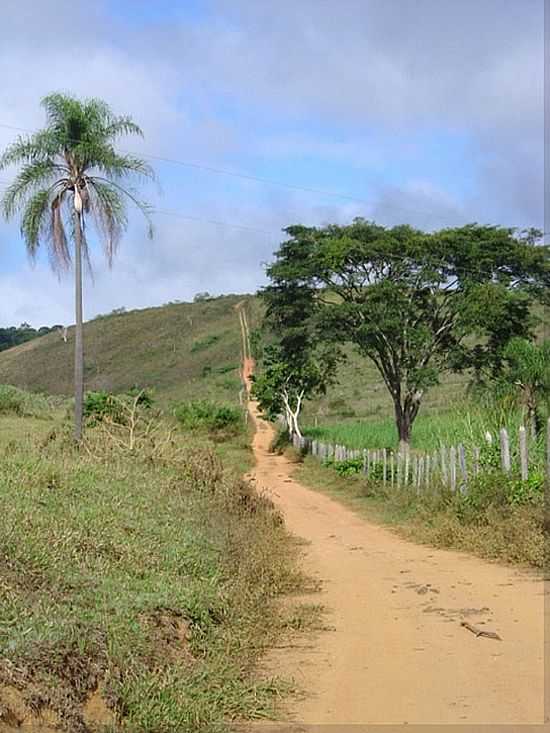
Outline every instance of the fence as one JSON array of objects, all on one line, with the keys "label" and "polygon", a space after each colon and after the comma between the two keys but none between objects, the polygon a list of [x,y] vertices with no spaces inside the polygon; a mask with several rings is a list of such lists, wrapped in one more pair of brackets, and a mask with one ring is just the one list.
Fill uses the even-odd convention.
[{"label": "fence", "polygon": [[[428,453],[412,452],[408,450],[401,452],[385,449],[367,450],[353,450],[341,445],[333,445],[309,438],[295,435],[293,440],[294,448],[319,459],[339,461],[354,460],[362,461],[362,471],[368,477],[372,477],[392,486],[412,486],[418,489],[429,486],[436,481],[454,490],[467,491],[469,480],[479,474],[482,469],[482,452],[480,446],[466,447],[462,444],[448,447],[442,446],[437,450]],[[499,451],[497,467],[505,474],[518,473],[522,480],[527,480],[529,476],[530,462],[529,443],[526,428],[521,426],[518,432],[517,451],[513,462],[509,432],[506,428],[501,429],[498,437]],[[550,483],[550,418],[547,423],[545,439],[545,480]],[[488,445],[496,445],[493,436],[487,432],[486,437]]]}]

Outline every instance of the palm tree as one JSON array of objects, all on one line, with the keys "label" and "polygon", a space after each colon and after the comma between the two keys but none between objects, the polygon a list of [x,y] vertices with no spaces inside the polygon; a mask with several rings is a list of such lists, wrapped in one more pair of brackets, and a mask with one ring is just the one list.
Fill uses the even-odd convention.
[{"label": "palm tree", "polygon": [[504,352],[507,363],[502,378],[501,390],[503,394],[509,393],[515,396],[523,407],[532,437],[536,438],[542,431],[542,421],[539,410],[541,402],[550,402],[550,339],[538,344],[521,338],[512,338]]},{"label": "palm tree", "polygon": [[84,382],[82,282],[82,264],[90,262],[86,223],[91,220],[103,245],[105,254],[110,266],[121,237],[127,226],[127,202],[133,202],[146,217],[150,237],[152,233],[148,207],[125,184],[130,177],[154,178],[153,170],[139,158],[115,151],[114,143],[122,135],[142,135],[141,129],[128,116],[115,116],[106,103],[98,99],[81,100],[69,95],[54,93],[41,100],[48,120],[45,128],[27,137],[19,137],[0,157],[0,170],[16,165],[21,169],[3,195],[0,207],[7,220],[20,213],[21,230],[30,258],[35,258],[41,245],[46,245],[52,266],[59,271],[69,269],[74,258],[75,290],[75,418],[74,435],[78,442],[82,436]]}]

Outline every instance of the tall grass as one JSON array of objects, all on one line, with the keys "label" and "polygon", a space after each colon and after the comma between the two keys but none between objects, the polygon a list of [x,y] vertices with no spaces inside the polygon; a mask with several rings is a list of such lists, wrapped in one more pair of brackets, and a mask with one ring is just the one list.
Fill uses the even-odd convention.
[{"label": "tall grass", "polygon": [[[413,449],[424,451],[434,451],[442,445],[449,446],[461,443],[467,446],[486,444],[486,432],[490,433],[494,442],[498,441],[499,430],[505,426],[509,432],[512,449],[516,446],[518,430],[523,421],[521,410],[512,408],[467,404],[464,408],[446,412],[427,415],[419,415],[413,426],[411,445]],[[307,426],[303,431],[308,436],[329,443],[338,443],[352,449],[394,449],[398,443],[398,437],[394,421],[391,417],[378,420],[362,420],[354,422],[347,422],[315,427]],[[531,448],[534,459],[542,458],[544,439],[542,435],[540,440],[532,443]]]}]

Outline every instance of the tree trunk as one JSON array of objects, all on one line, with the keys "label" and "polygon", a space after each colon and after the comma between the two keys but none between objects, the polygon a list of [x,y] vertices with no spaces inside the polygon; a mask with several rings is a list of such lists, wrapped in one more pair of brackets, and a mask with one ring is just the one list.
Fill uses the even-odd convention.
[{"label": "tree trunk", "polygon": [[395,404],[395,413],[396,425],[399,441],[399,453],[402,454],[409,450],[412,424],[412,419],[410,414],[399,404]]},{"label": "tree trunk", "polygon": [[75,231],[75,344],[74,369],[75,410],[74,421],[74,436],[76,441],[80,441],[82,437],[83,419],[84,377],[83,332],[83,307],[82,284],[82,223],[81,216],[76,209],[74,213]]}]

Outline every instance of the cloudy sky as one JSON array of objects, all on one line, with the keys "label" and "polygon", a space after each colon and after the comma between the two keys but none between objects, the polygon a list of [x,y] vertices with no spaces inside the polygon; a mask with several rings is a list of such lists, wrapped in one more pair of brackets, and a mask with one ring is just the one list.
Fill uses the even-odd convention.
[{"label": "cloudy sky", "polygon": [[[197,292],[252,292],[264,282],[263,267],[281,240],[281,228],[293,223],[345,222],[360,215],[388,224],[405,222],[429,229],[474,221],[518,226],[543,225],[543,0],[189,0],[2,0],[0,7],[0,149],[18,134],[13,128],[35,129],[44,123],[39,99],[52,90],[105,98],[117,113],[130,113],[145,131],[145,139],[122,141],[123,148],[150,156],[161,186],[144,189],[144,195],[164,213],[155,215],[156,237],[149,242],[139,216],[134,216],[112,271],[95,255],[95,281],[86,283],[85,305],[87,317],[122,306],[131,308],[189,299]],[[72,282],[52,273],[44,256],[31,267],[16,223],[0,223],[0,325],[72,323]],[[266,182],[211,171],[242,173]],[[0,193],[11,173],[0,172]]]}]

